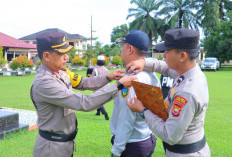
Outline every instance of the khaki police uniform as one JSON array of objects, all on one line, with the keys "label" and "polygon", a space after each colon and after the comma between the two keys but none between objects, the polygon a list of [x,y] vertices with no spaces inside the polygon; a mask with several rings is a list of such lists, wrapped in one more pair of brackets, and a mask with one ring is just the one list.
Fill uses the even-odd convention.
[{"label": "khaki police uniform", "polygon": [[[72,86],[70,82],[70,78],[67,72],[61,70],[57,73],[52,72],[46,65],[41,64],[38,70],[32,85],[31,92],[31,97],[36,108],[37,113],[38,117],[37,124],[40,130],[58,134],[71,134],[76,131],[77,125],[76,118],[74,110],[87,111],[91,111],[96,109],[100,107],[100,105],[112,99],[114,94],[116,94],[118,90],[116,85],[111,86],[105,89],[101,89],[90,95],[82,95],[81,93],[77,93],[73,92]],[[45,139],[38,134],[35,144],[33,154],[36,157],[69,157],[73,154],[74,144],[74,140],[62,142],[58,142]],[[102,76],[87,78],[79,76],[80,82],[76,89],[87,89],[94,90],[103,86],[109,82],[106,77],[106,75],[102,75]],[[55,136],[51,138],[55,138],[59,139]]]},{"label": "khaki police uniform", "polygon": [[[206,77],[200,69],[198,65],[184,73],[182,76],[178,77],[176,72],[168,68],[165,62],[151,59],[146,59],[146,65],[144,69],[145,70],[153,72],[157,72],[171,77],[176,78],[174,84],[165,100],[169,108],[168,109],[169,118],[165,121],[150,111],[149,110],[145,111],[145,119],[148,125],[153,132],[169,146],[174,146],[179,145],[184,146],[195,143],[201,141],[205,135],[203,125],[204,127],[204,121],[209,99],[208,88]],[[166,147],[166,156],[169,157],[207,157],[211,156],[208,144],[203,142],[202,144],[202,148],[196,152],[188,153],[178,153],[171,151]]]},{"label": "khaki police uniform", "polygon": [[[92,76],[107,75],[109,72],[107,68],[102,65],[103,66],[97,66],[94,68],[91,76]],[[104,105],[103,103],[101,107],[97,109],[97,111],[96,115],[99,115],[99,117],[101,112],[104,116],[105,114],[105,119],[108,120],[109,120],[108,114],[103,105]],[[103,87],[101,88],[106,88],[110,85],[108,84]]]}]

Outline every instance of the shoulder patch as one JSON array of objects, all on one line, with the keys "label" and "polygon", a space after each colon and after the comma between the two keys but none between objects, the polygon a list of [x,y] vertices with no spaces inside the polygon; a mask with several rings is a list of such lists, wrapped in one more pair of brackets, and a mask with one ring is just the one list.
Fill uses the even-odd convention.
[{"label": "shoulder patch", "polygon": [[129,89],[123,88],[121,91],[121,97],[124,99],[128,97],[129,93]]},{"label": "shoulder patch", "polygon": [[188,101],[184,98],[180,96],[176,96],[174,102],[174,104],[172,108],[171,112],[174,118],[175,117],[179,117],[180,115],[180,113],[182,109],[187,103]]}]

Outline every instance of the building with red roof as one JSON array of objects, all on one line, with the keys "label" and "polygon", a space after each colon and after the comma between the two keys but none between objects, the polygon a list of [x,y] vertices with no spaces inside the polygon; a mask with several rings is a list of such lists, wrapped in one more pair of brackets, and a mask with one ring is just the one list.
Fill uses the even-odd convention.
[{"label": "building with red roof", "polygon": [[37,54],[36,45],[26,43],[26,42],[17,39],[0,32],[0,45],[2,46],[3,50],[3,56],[4,56],[6,60],[11,61],[13,57],[14,58],[22,54],[23,54],[27,55],[29,59]]}]

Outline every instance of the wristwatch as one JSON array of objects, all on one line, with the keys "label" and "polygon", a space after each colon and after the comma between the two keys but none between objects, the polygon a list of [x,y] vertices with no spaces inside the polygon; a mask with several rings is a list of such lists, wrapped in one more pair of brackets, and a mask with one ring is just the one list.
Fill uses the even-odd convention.
[{"label": "wristwatch", "polygon": [[124,86],[121,82],[117,81],[116,84],[117,82],[117,86],[118,90],[122,90],[124,87]]},{"label": "wristwatch", "polygon": [[145,119],[144,112],[149,109],[146,108],[140,112],[139,113],[142,118]]}]

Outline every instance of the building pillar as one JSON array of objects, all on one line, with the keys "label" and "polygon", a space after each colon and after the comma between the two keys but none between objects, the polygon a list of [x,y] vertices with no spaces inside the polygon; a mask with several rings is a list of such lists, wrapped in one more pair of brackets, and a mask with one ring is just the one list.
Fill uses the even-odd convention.
[{"label": "building pillar", "polygon": [[30,58],[31,60],[31,55],[30,51],[27,52],[28,56],[27,54],[29,60]]},{"label": "building pillar", "polygon": [[78,49],[77,46],[77,41],[75,41],[74,44],[74,48],[77,49]]},{"label": "building pillar", "polygon": [[5,49],[5,56],[4,57],[6,61],[7,59],[7,51]]}]

